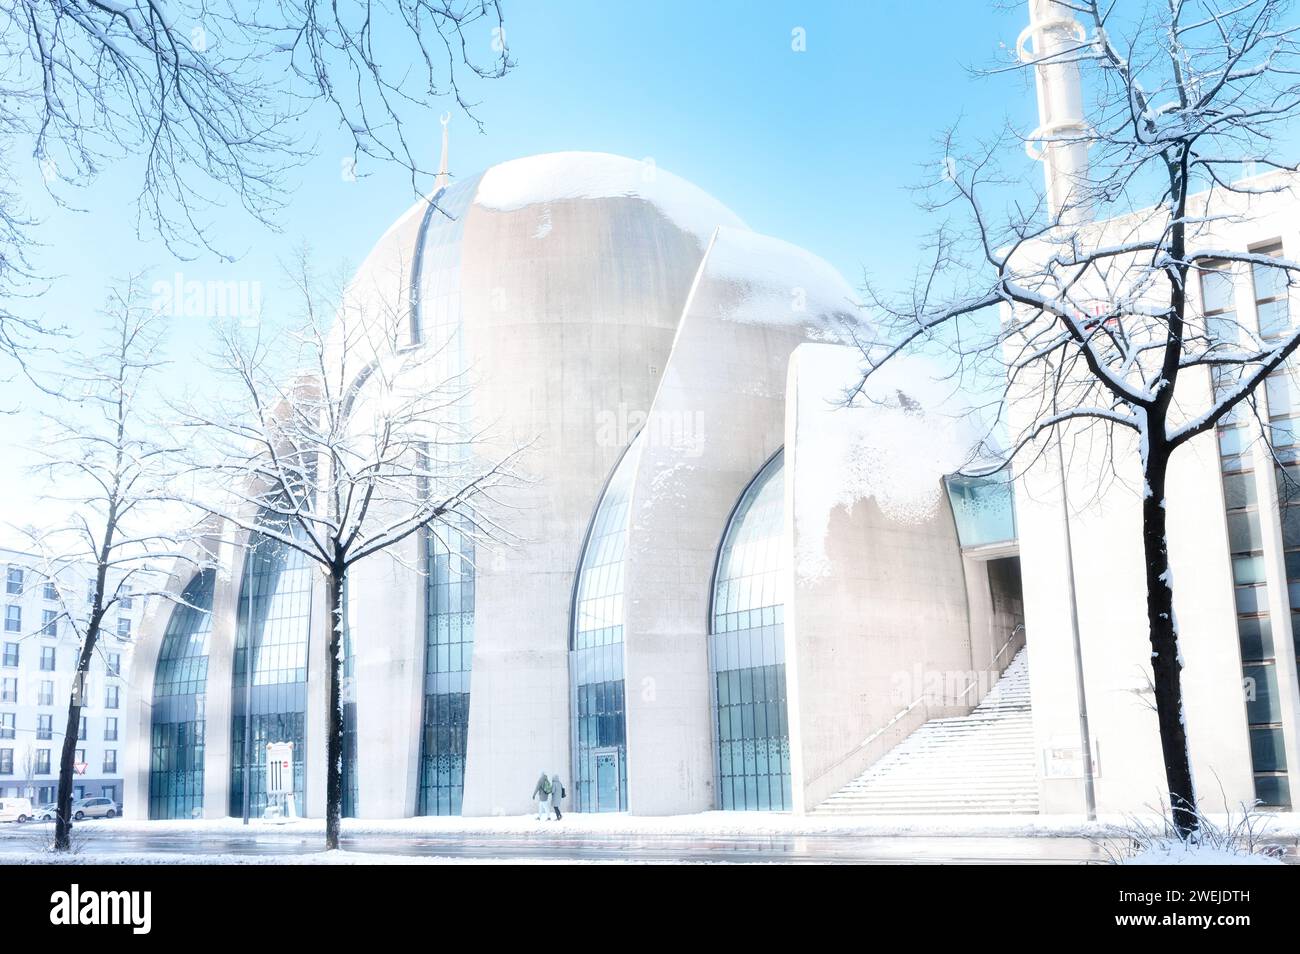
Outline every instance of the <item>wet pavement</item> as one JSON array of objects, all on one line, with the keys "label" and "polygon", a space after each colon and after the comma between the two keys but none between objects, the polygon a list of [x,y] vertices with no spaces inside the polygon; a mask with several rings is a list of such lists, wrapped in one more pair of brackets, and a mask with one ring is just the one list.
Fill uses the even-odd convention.
[{"label": "wet pavement", "polygon": [[[508,860],[756,863],[989,864],[1045,864],[1105,862],[1105,850],[1088,839],[1063,837],[885,836],[838,834],[633,835],[551,831],[534,834],[345,834],[341,845],[347,851],[394,855]],[[78,832],[80,852],[95,856],[168,855],[305,855],[322,851],[320,833],[250,831],[246,834],[219,833],[112,831],[111,823]],[[0,853],[38,850],[51,835],[50,826],[0,826]]]}]

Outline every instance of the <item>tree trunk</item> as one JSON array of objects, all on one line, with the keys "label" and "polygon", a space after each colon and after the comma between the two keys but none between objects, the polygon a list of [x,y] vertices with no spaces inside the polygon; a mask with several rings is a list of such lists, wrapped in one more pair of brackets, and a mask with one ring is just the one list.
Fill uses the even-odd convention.
[{"label": "tree trunk", "polygon": [[67,851],[71,849],[71,832],[72,826],[71,809],[74,774],[74,760],[80,729],[80,718],[83,706],[86,676],[97,640],[99,627],[94,623],[89,629],[79,658],[69,705],[68,714],[60,757],[55,826],[55,851]]},{"label": "tree trunk", "polygon": [[341,654],[343,623],[343,583],[345,570],[341,565],[330,568],[327,595],[331,622],[327,647],[327,667],[329,675],[327,705],[328,718],[327,745],[326,816],[326,850],[338,849],[341,824],[342,779],[342,761],[344,726],[341,693]]},{"label": "tree trunk", "polygon": [[1145,472],[1147,492],[1143,502],[1143,536],[1146,576],[1149,635],[1151,647],[1155,702],[1172,819],[1178,836],[1185,841],[1196,832],[1199,826],[1184,719],[1177,626],[1174,615],[1172,581],[1169,570],[1165,492],[1169,451],[1152,446],[1148,451]]}]

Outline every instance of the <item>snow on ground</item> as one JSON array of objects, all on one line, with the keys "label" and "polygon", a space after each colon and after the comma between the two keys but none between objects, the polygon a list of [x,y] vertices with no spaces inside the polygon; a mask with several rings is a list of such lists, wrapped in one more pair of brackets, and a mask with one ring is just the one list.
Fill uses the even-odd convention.
[{"label": "snow on ground", "polygon": [[[694,814],[669,816],[640,816],[617,813],[593,814],[566,812],[562,821],[538,821],[532,814],[473,817],[446,816],[393,819],[344,819],[344,834],[407,834],[415,836],[567,833],[620,836],[689,835],[713,836],[746,835],[808,835],[1026,837],[1107,837],[1126,831],[1134,822],[1133,815],[1104,816],[1094,823],[1076,815],[1046,815],[802,816],[784,813],[711,811]],[[117,831],[138,833],[163,832],[230,834],[253,832],[324,833],[322,819],[300,819],[282,823],[256,819],[246,828],[238,818],[166,821],[142,821],[118,818],[89,820],[76,824],[74,831],[87,836]],[[1300,813],[1271,814],[1263,826],[1264,837],[1300,838]],[[28,823],[33,832],[46,827]]]},{"label": "snow on ground", "polygon": [[[632,197],[642,199],[656,206],[665,216],[683,229],[706,241],[718,226],[745,226],[736,215],[707,193],[687,181],[660,168],[650,159],[639,161],[611,154],[588,152],[557,152],[508,161],[492,167],[482,176],[474,202],[479,206],[498,211],[511,211],[555,201],[589,198]],[[548,211],[544,210],[536,237],[544,238],[550,231]]]},{"label": "snow on ground", "polygon": [[1166,840],[1148,846],[1133,857],[1124,859],[1121,864],[1132,865],[1283,865],[1283,861],[1266,855],[1232,851],[1219,847],[1188,845],[1177,840]]},{"label": "snow on ground", "polygon": [[579,860],[564,858],[487,858],[440,856],[417,856],[336,850],[289,854],[192,854],[167,852],[124,854],[97,854],[92,851],[60,856],[52,852],[0,853],[0,865],[40,865],[45,864],[94,866],[105,865],[250,865],[257,866],[298,865],[434,865],[460,864],[473,865],[624,864],[637,862],[624,860]]}]

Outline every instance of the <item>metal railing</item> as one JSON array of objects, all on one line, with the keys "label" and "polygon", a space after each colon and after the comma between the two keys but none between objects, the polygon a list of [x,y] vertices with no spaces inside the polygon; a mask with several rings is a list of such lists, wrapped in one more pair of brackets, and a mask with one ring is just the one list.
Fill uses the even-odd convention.
[{"label": "metal railing", "polygon": [[[827,767],[810,778],[808,782],[816,781],[833,771],[866,748],[894,727],[918,706],[927,700],[930,694],[924,692],[898,711],[883,725],[874,731],[860,743]],[[998,661],[1019,635],[1025,632],[1024,624],[1016,624],[1007,639],[992,657],[987,671],[995,671]],[[957,696],[955,701],[961,701],[978,683],[978,672],[970,684]]]},{"label": "metal railing", "polygon": [[[1006,650],[1016,639],[1017,635],[1022,634],[1025,630],[1024,624],[1017,624],[1007,639],[993,656],[985,672],[1001,672],[998,668],[998,661]],[[969,685],[954,700],[959,702],[966,697],[973,688],[978,685],[980,673],[976,672]]]}]

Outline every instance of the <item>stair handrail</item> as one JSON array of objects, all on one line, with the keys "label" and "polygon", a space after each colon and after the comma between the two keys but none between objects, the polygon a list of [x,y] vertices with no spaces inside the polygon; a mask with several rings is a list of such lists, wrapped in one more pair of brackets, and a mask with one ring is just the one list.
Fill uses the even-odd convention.
[{"label": "stair handrail", "polygon": [[[990,672],[997,671],[996,667],[999,659],[1020,633],[1026,631],[1022,622],[1014,627],[1007,639],[993,656],[986,671]],[[979,682],[979,673],[975,673],[973,678],[965,689],[954,700],[960,702]]]},{"label": "stair handrail", "polygon": [[810,782],[817,780],[835,769],[867,747],[873,742],[888,731],[914,709],[928,698],[929,693],[923,693],[896,713],[883,725],[872,733],[858,745],[808,780]]},{"label": "stair handrail", "polygon": [[[929,691],[922,694],[895,713],[889,720],[856,746],[824,769],[808,779],[809,783],[814,782],[834,770],[867,747],[887,732],[930,696]],[[989,663],[991,670],[1006,649],[1025,628],[1023,623],[1017,625]],[[961,699],[977,683],[973,682],[956,698]]]}]

